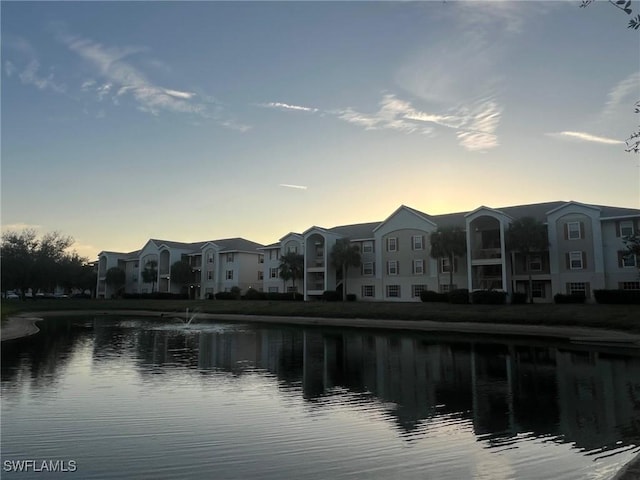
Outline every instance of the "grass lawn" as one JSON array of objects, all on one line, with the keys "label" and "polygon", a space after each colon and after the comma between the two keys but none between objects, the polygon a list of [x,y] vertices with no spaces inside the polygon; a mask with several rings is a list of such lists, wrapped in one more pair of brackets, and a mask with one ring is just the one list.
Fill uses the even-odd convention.
[{"label": "grass lawn", "polygon": [[121,310],[146,310],[168,312],[185,312],[186,308],[207,313],[329,317],[336,318],[354,318],[449,321],[454,322],[483,322],[540,325],[564,325],[612,329],[640,333],[640,305],[559,304],[509,305],[455,305],[442,303],[352,302],[318,302],[203,300],[90,300],[57,299],[53,300],[2,300],[1,307],[3,321],[10,315],[23,312],[78,310],[108,311]]}]

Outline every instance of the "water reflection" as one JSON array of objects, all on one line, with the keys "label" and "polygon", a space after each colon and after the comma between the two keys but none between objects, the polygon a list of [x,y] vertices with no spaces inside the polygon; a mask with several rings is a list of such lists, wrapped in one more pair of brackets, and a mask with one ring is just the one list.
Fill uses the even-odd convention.
[{"label": "water reflection", "polygon": [[528,438],[565,445],[597,457],[627,450],[637,451],[640,444],[640,356],[629,352],[623,354],[563,343],[528,343],[515,339],[489,343],[462,337],[443,337],[421,334],[311,328],[217,325],[200,325],[196,328],[157,324],[146,320],[101,318],[93,320],[59,320],[42,323],[42,333],[27,340],[2,345],[2,397],[9,406],[28,390],[54,386],[76,354],[89,352],[92,365],[112,367],[120,359],[129,359],[132,370],[142,384],[167,385],[189,376],[202,379],[222,375],[228,379],[259,375],[273,378],[281,390],[299,395],[311,410],[320,411],[348,403],[356,410],[374,404],[382,412],[381,416],[407,445],[425,438],[437,430],[447,432],[447,424],[468,425],[478,440],[491,449],[508,449]]}]

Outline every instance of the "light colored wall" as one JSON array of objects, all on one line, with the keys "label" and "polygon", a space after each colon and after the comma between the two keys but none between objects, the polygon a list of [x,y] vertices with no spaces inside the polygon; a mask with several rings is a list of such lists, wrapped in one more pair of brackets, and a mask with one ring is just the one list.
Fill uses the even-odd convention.
[{"label": "light colored wall", "polygon": [[[605,288],[610,289],[618,289],[620,282],[635,282],[640,281],[640,271],[637,267],[621,267],[618,262],[618,251],[626,251],[623,239],[619,236],[618,227],[618,221],[614,220],[602,221],[603,252],[604,256],[605,280]],[[640,232],[640,217],[628,219],[634,221],[635,233]],[[640,258],[636,258],[636,262],[640,262]]]}]

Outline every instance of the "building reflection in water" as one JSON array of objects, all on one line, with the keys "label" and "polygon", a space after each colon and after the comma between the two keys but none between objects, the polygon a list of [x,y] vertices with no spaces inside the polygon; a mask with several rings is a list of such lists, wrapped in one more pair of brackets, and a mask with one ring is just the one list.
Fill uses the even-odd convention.
[{"label": "building reflection in water", "polygon": [[143,375],[160,372],[165,364],[181,365],[204,373],[214,370],[234,375],[261,372],[275,376],[284,389],[298,388],[309,404],[322,405],[325,398],[349,393],[351,401],[377,402],[383,405],[402,436],[409,440],[422,430],[431,417],[447,415],[468,419],[472,422],[475,434],[491,444],[503,446],[511,439],[522,433],[550,437],[555,441],[570,442],[585,450],[604,450],[640,444],[640,358],[636,355],[621,355],[565,344],[527,344],[521,340],[511,340],[504,343],[484,343],[462,338],[363,331],[256,327],[252,328],[189,335],[159,331],[140,331],[138,346]]},{"label": "building reflection in water", "polygon": [[280,388],[299,392],[312,408],[324,408],[328,402],[377,402],[384,410],[386,419],[394,424],[399,435],[409,441],[427,433],[430,418],[448,416],[468,421],[473,427],[475,434],[490,446],[506,446],[520,435],[532,435],[558,442],[568,442],[585,451],[596,452],[640,445],[640,357],[637,352],[623,352],[569,344],[516,339],[488,343],[476,338],[376,331],[283,327],[225,327],[197,332],[187,330],[142,328],[140,322],[107,324],[104,320],[97,320],[82,330],[63,322],[55,328],[43,323],[46,335],[35,336],[27,349],[3,345],[2,374],[3,388],[10,383],[23,381],[26,373],[34,384],[57,378],[55,371],[65,368],[65,359],[81,344],[93,341],[93,362],[101,362],[117,353],[134,357],[136,370],[143,379],[171,380],[170,375],[186,369],[204,378],[213,373],[237,376],[252,374],[268,375],[277,379]]}]

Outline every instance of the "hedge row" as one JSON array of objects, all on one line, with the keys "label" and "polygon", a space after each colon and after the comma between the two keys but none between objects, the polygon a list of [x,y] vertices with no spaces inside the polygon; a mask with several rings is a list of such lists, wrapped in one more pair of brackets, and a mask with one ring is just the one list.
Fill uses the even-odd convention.
[{"label": "hedge row", "polygon": [[123,299],[149,299],[172,300],[185,300],[189,298],[187,294],[183,294],[163,292],[154,292],[152,293],[123,293],[122,296]]},{"label": "hedge row", "polygon": [[586,298],[584,294],[555,294],[554,297],[554,302],[558,304],[566,304],[585,303]]},{"label": "hedge row", "polygon": [[506,299],[507,294],[503,291],[491,290],[478,290],[471,293],[472,303],[476,304],[480,304],[499,305],[504,304]]},{"label": "hedge row", "polygon": [[606,290],[603,289],[599,290],[594,290],[594,297],[597,302],[603,304],[640,304],[640,290]]},{"label": "hedge row", "polygon": [[428,290],[422,291],[420,297],[423,302],[439,302],[457,304],[469,304],[469,291],[466,289],[458,289],[452,291],[448,293],[440,293],[433,291]]}]

